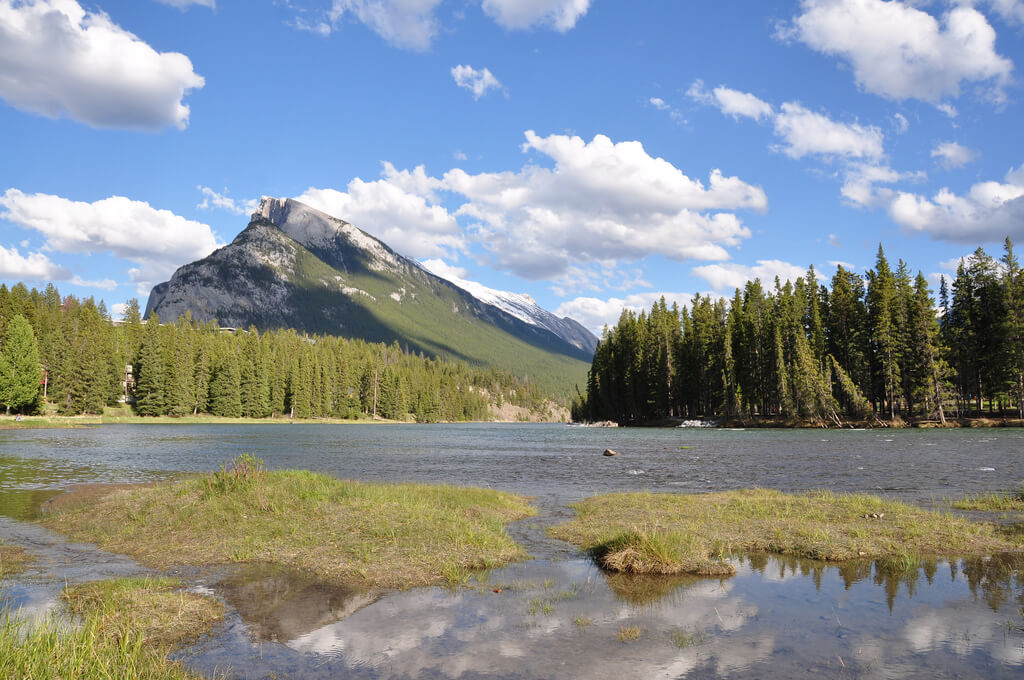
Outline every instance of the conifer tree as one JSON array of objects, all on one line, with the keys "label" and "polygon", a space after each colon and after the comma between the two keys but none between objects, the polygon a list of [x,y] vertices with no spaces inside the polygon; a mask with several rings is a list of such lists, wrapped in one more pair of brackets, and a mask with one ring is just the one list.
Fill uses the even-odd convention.
[{"label": "conifer tree", "polygon": [[0,349],[0,402],[6,407],[8,414],[12,408],[20,413],[35,410],[39,398],[42,375],[37,344],[30,322],[21,314],[16,314],[6,325],[3,340],[3,345]]}]

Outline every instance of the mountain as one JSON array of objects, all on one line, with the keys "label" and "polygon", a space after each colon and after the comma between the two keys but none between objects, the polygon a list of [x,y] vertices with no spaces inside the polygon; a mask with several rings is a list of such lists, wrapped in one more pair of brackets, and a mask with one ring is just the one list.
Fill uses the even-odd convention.
[{"label": "mountain", "polygon": [[568,317],[560,317],[538,306],[535,300],[530,295],[496,290],[475,282],[469,281],[450,275],[438,275],[469,293],[478,300],[493,306],[526,323],[546,329],[582,350],[593,356],[598,340],[588,329],[575,320]]},{"label": "mountain", "polygon": [[162,320],[174,319],[187,312],[200,321],[216,319],[222,327],[293,328],[302,331],[366,339],[371,342],[396,342],[412,351],[511,371],[566,396],[576,384],[583,385],[596,340],[573,320],[561,320],[518,296],[520,305],[506,295],[480,286],[485,296],[492,293],[493,303],[478,298],[463,288],[432,273],[356,227],[291,199],[264,198],[247,227],[230,243],[205,258],[179,268],[168,281],[153,287],[145,314],[157,313]]}]

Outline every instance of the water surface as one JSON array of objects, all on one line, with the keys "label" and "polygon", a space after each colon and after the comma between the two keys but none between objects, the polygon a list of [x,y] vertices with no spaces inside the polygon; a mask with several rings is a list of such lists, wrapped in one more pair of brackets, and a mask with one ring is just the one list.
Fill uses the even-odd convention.
[{"label": "water surface", "polygon": [[[642,579],[604,574],[572,546],[544,537],[544,527],[572,516],[567,504],[592,494],[619,491],[703,492],[757,486],[793,491],[821,488],[878,493],[938,508],[960,494],[1011,489],[1024,478],[1024,430],[885,431],[596,429],[538,425],[326,426],[259,425],[255,426],[109,426],[79,430],[0,431],[0,536],[42,556],[35,571],[0,588],[0,601],[36,612],[51,608],[62,583],[142,571],[130,560],[69,543],[27,521],[51,495],[72,484],[146,481],[215,468],[243,451],[259,455],[271,468],[305,468],[354,479],[487,486],[534,496],[542,513],[509,529],[539,559],[480,575],[460,588],[371,593],[319,583],[314,576],[265,567],[180,571],[190,587],[216,594],[228,603],[228,618],[213,636],[181,654],[188,665],[201,671],[230,668],[241,677],[441,678],[806,677],[1021,677],[1024,673],[1024,574],[1020,558],[940,559],[904,574],[888,575],[869,563],[830,565],[767,556],[744,560],[735,578]],[[602,457],[604,448],[614,448],[621,456]]]}]

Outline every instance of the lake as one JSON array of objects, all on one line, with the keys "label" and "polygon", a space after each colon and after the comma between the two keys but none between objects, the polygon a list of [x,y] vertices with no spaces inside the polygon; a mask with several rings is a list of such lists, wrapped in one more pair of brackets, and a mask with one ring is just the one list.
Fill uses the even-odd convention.
[{"label": "lake", "polygon": [[[229,604],[229,616],[215,636],[180,654],[189,666],[200,671],[230,668],[239,677],[461,678],[783,677],[827,675],[869,677],[1020,677],[1024,670],[1024,559],[1014,556],[967,560],[950,557],[925,563],[917,572],[890,578],[869,563],[833,565],[763,555],[744,559],[734,578],[642,578],[605,575],[573,547],[546,537],[544,528],[572,516],[567,504],[590,495],[615,491],[703,492],[757,486],[797,491],[821,488],[876,493],[936,508],[962,494],[1013,489],[1024,479],[1024,430],[824,430],[606,429],[527,424],[282,426],[108,426],[76,430],[17,430],[0,432],[0,536],[42,556],[38,569],[0,588],[3,603],[33,613],[49,609],[62,582],[144,571],[128,559],[69,543],[30,522],[40,504],[67,486],[80,483],[146,481],[212,469],[245,451],[262,457],[270,468],[301,468],[367,481],[415,481],[492,487],[534,496],[541,515],[510,526],[510,532],[537,559],[480,575],[462,588],[369,593],[328,586],[307,575],[258,567],[182,571],[181,575],[196,589],[214,592]],[[601,456],[606,447],[621,453],[615,458]]]}]

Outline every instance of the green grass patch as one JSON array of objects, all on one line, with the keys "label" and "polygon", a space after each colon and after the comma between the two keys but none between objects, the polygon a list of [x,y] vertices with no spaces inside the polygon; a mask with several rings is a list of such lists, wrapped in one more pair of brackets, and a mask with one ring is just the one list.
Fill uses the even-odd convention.
[{"label": "green grass patch", "polygon": [[1020,489],[1014,492],[1000,493],[988,493],[969,495],[952,502],[952,507],[963,510],[990,511],[995,512],[1024,512],[1024,484]]},{"label": "green grass patch", "polygon": [[497,567],[528,556],[503,530],[507,523],[536,513],[526,498],[494,490],[419,484],[374,484],[348,481],[306,471],[266,471],[258,459],[244,457],[216,472],[138,489],[123,490],[54,512],[42,520],[46,526],[79,540],[95,543],[105,550],[127,554],[149,566],[268,563],[315,572],[321,579],[342,583],[395,587],[461,582],[470,569]]},{"label": "green grass patch", "polygon": [[83,584],[66,589],[62,596],[79,625],[74,625],[52,616],[39,622],[30,622],[6,610],[0,612],[0,677],[13,680],[46,680],[136,678],[150,680],[199,680],[199,676],[166,657],[171,651],[195,640],[223,617],[223,606],[211,598],[183,592],[179,582],[171,579],[127,578]]},{"label": "green grass patch", "polygon": [[20,573],[24,571],[34,560],[33,556],[26,552],[22,547],[7,545],[0,538],[0,578]]},{"label": "green grass patch", "polygon": [[575,504],[576,519],[548,530],[551,535],[590,550],[601,566],[612,571],[629,573],[727,575],[736,570],[726,557],[755,553],[773,553],[831,561],[860,558],[879,560],[880,566],[916,564],[919,555],[983,555],[1024,549],[1024,540],[1010,537],[993,524],[968,521],[948,513],[933,512],[893,500],[865,494],[835,494],[826,490],[797,495],[762,489],[683,495],[644,493],[611,494],[594,497]]}]

